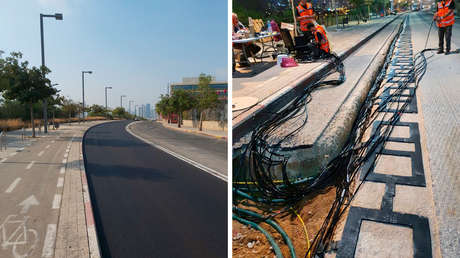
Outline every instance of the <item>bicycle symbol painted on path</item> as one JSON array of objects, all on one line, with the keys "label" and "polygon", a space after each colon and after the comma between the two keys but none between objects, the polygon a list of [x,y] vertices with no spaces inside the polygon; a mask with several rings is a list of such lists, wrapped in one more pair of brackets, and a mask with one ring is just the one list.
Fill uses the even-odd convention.
[{"label": "bicycle symbol painted on path", "polygon": [[3,250],[6,250],[12,247],[12,253],[15,258],[19,258],[28,257],[32,253],[36,246],[38,242],[38,235],[36,230],[27,228],[27,222],[30,216],[25,216],[21,219],[19,215],[9,215],[5,220],[0,226],[0,244]]}]

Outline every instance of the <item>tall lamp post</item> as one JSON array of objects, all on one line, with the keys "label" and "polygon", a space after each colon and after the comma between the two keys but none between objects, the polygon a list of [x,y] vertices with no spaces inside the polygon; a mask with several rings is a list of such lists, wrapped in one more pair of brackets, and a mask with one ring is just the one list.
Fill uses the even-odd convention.
[{"label": "tall lamp post", "polygon": [[105,87],[105,106],[106,110],[108,110],[107,103],[107,89],[112,89],[112,87]]},{"label": "tall lamp post", "polygon": [[83,122],[85,119],[85,103],[84,86],[84,75],[85,73],[92,74],[92,71],[82,71],[82,104],[83,108],[82,112]]},{"label": "tall lamp post", "polygon": [[[63,20],[63,14],[59,13],[55,13],[54,15],[50,15],[40,14],[40,23],[41,43],[41,52],[42,66],[45,66],[44,43],[44,39],[43,22],[43,18],[45,17],[54,18],[57,20]],[[48,133],[48,124],[47,109],[48,101],[45,99],[43,102],[43,107],[44,127],[44,133]]]},{"label": "tall lamp post", "polygon": [[127,96],[125,95],[121,95],[120,98],[120,107],[123,108],[122,101],[124,96],[125,97]]}]

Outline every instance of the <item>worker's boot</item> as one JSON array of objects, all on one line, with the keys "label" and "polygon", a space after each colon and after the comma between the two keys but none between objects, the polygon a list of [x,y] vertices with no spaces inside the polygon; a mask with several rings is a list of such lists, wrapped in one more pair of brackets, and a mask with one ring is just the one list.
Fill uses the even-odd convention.
[{"label": "worker's boot", "polygon": [[437,53],[437,54],[441,54],[445,52],[442,50],[444,49],[440,48]]}]

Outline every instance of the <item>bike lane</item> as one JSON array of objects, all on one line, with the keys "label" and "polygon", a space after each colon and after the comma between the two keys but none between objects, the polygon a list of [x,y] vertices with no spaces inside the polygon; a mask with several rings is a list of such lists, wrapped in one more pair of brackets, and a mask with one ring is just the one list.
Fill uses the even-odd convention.
[{"label": "bike lane", "polygon": [[[61,206],[79,206],[83,211],[83,222],[79,229],[86,229],[84,207],[83,200],[79,203],[74,200],[67,200],[72,203],[63,203],[65,199],[63,195],[66,184],[66,173],[74,173],[70,168],[79,162],[69,158],[70,153],[77,152],[76,156],[80,154],[80,144],[83,133],[91,123],[83,125],[62,126],[58,131],[53,131],[47,136],[40,137],[33,141],[21,151],[2,159],[0,166],[0,257],[57,257],[55,250],[59,242],[62,249],[68,248],[67,242],[57,241],[60,233],[73,236],[71,230],[64,232],[58,228],[63,217]],[[76,242],[71,246],[78,251],[84,250],[89,255],[87,235],[85,230],[86,244],[86,249],[81,247],[77,239],[72,239]],[[80,254],[75,257],[82,257]]]}]

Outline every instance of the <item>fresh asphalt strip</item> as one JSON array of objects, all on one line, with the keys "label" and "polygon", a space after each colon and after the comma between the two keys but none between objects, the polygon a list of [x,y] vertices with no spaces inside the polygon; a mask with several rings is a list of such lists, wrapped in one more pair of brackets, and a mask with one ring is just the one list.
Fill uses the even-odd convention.
[{"label": "fresh asphalt strip", "polygon": [[134,137],[126,131],[125,126],[131,121],[119,121],[99,125],[87,130],[83,140],[83,149],[86,169],[102,257],[227,257],[227,183],[211,175]]}]

